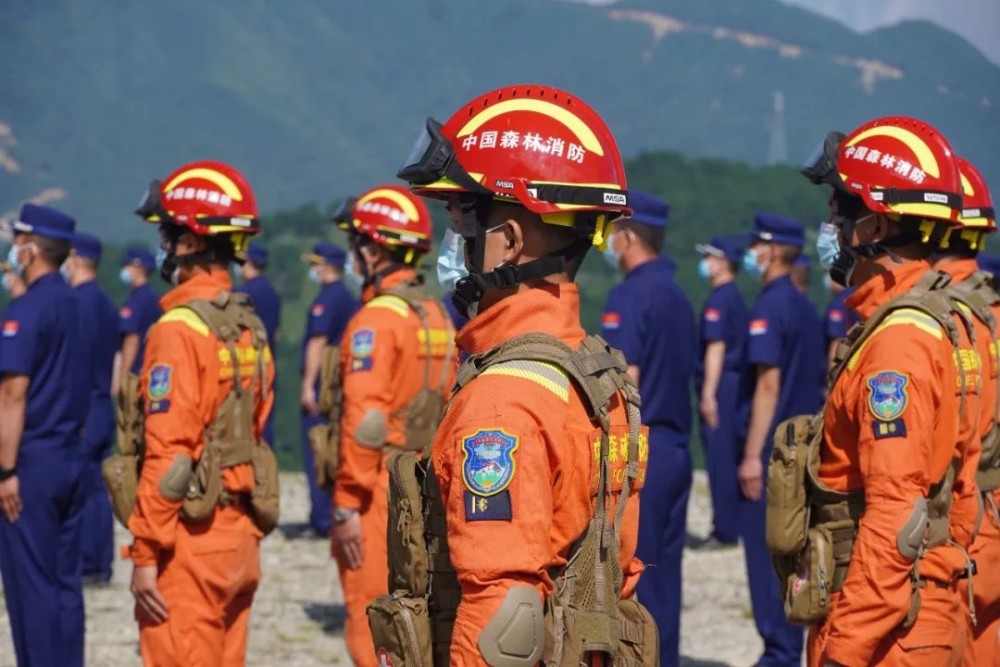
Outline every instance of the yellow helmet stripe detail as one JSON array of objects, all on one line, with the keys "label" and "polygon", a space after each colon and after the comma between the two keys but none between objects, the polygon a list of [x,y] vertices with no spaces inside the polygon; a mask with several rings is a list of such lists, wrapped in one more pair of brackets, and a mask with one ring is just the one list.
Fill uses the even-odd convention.
[{"label": "yellow helmet stripe detail", "polygon": [[170,181],[164,188],[164,192],[174,189],[181,182],[185,180],[198,178],[214,183],[227,196],[236,201],[242,201],[243,197],[242,193],[238,187],[233,181],[223,174],[212,169],[204,168],[194,168],[183,172]]},{"label": "yellow helmet stripe detail", "polygon": [[853,145],[873,136],[889,136],[900,141],[913,151],[920,165],[921,170],[935,178],[940,176],[940,171],[938,163],[932,152],[925,142],[912,132],[904,128],[889,126],[876,126],[859,134],[847,145]]},{"label": "yellow helmet stripe detail", "polygon": [[471,119],[457,133],[457,137],[462,137],[476,130],[484,124],[502,114],[519,111],[530,111],[549,116],[560,122],[570,130],[587,150],[600,156],[604,155],[603,148],[593,131],[576,115],[562,106],[540,99],[511,99],[489,106]]},{"label": "yellow helmet stripe detail", "polygon": [[406,215],[411,221],[415,221],[419,220],[419,214],[417,209],[413,202],[404,194],[395,190],[384,188],[375,190],[362,197],[355,205],[355,208],[367,202],[377,198],[384,198],[393,201]]}]

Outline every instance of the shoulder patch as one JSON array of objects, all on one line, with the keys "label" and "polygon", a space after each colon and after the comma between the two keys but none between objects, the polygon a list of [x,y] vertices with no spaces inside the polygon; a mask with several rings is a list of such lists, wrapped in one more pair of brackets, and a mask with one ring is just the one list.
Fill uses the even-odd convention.
[{"label": "shoulder patch", "polygon": [[465,513],[467,521],[512,521],[513,516],[509,489],[493,496],[485,497],[465,489],[464,494]]},{"label": "shoulder patch", "polygon": [[312,316],[317,317],[322,315],[325,310],[325,306],[321,303],[315,303],[311,308],[310,312]]},{"label": "shoulder patch", "polygon": [[767,333],[768,329],[768,320],[764,318],[759,318],[750,321],[749,326],[749,334],[752,336],[762,335]]},{"label": "shoulder patch", "polygon": [[890,421],[876,421],[872,422],[873,436],[877,440],[894,437],[905,437],[907,432],[904,420],[900,418]]},{"label": "shoulder patch", "polygon": [[514,477],[516,466],[514,454],[519,445],[519,438],[500,429],[483,429],[462,438],[462,446],[464,457],[462,470],[463,480],[467,489],[476,495],[484,497],[494,496],[506,490]]},{"label": "shoulder patch", "polygon": [[147,396],[149,400],[148,409],[150,415],[169,411],[170,402],[167,398],[172,388],[172,367],[168,364],[156,364],[150,370],[148,375]]},{"label": "shoulder patch", "polygon": [[704,312],[704,319],[709,322],[719,322],[721,319],[721,311],[716,308],[706,308]]},{"label": "shoulder patch", "polygon": [[122,319],[126,319],[132,316],[133,312],[131,308],[127,306],[122,306],[119,311],[119,314]]},{"label": "shoulder patch", "polygon": [[359,329],[352,333],[350,349],[351,357],[349,369],[352,371],[364,371],[371,370],[373,363],[373,354],[375,343],[375,333],[374,329],[364,328]]},{"label": "shoulder patch", "polygon": [[602,314],[601,323],[602,328],[610,330],[616,330],[620,328],[621,324],[621,315],[616,312],[606,312]]},{"label": "shoulder patch", "polygon": [[866,382],[869,392],[868,406],[875,419],[882,422],[893,422],[899,419],[905,411],[908,402],[907,387],[909,380],[908,376],[894,371],[882,371],[867,378]]},{"label": "shoulder patch", "polygon": [[842,322],[844,318],[843,312],[838,309],[831,309],[828,314],[828,319],[833,322]]},{"label": "shoulder patch", "polygon": [[16,336],[19,330],[19,322],[15,320],[7,320],[3,322],[2,329],[2,338],[12,338]]}]

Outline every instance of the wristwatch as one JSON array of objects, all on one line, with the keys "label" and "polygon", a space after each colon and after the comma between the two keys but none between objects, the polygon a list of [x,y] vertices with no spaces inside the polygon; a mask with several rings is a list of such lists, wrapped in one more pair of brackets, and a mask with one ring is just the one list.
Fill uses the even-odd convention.
[{"label": "wristwatch", "polygon": [[6,468],[0,465],[0,481],[5,481],[13,477],[17,474],[16,466],[11,468]]},{"label": "wristwatch", "polygon": [[349,508],[335,508],[332,514],[334,522],[338,524],[343,523],[357,514],[358,514],[358,510]]}]

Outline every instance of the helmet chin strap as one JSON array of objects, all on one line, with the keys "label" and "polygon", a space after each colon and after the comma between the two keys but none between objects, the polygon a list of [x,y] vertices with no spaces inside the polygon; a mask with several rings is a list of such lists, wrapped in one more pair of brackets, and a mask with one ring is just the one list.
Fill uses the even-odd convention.
[{"label": "helmet chin strap", "polygon": [[896,264],[904,262],[897,254],[892,251],[892,247],[899,247],[920,240],[914,232],[904,232],[904,233],[877,243],[864,244],[842,248],[835,258],[829,272],[830,278],[836,283],[845,287],[850,287],[850,279],[855,269],[859,257],[870,259],[887,254]]},{"label": "helmet chin strap", "polygon": [[520,264],[501,264],[490,271],[484,271],[486,237],[489,230],[487,223],[491,202],[490,198],[479,198],[475,200],[462,203],[463,229],[476,229],[474,237],[464,237],[471,261],[467,265],[468,275],[457,281],[452,301],[459,313],[470,318],[470,312],[477,309],[477,304],[489,290],[513,288],[524,282],[562,273],[566,270],[567,260],[586,251],[592,244],[590,239],[582,236],[555,253]]}]

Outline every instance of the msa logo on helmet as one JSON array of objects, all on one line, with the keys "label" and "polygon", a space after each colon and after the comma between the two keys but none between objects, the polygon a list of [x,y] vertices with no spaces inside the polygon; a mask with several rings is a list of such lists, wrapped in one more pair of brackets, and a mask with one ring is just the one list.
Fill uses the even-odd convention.
[{"label": "msa logo on helmet", "polygon": [[603,193],[603,200],[604,204],[627,206],[627,198],[625,194],[617,193]]},{"label": "msa logo on helmet", "polygon": [[495,187],[503,189],[512,190],[515,188],[515,184],[511,181],[505,180],[495,180]]}]

